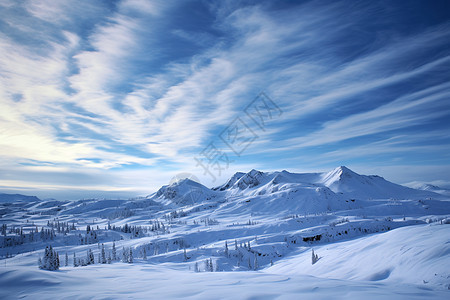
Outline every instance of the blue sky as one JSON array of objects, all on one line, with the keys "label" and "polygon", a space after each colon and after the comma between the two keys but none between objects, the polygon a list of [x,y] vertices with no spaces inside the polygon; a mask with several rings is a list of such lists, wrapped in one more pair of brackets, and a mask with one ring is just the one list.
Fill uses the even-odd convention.
[{"label": "blue sky", "polygon": [[[124,197],[149,194],[181,172],[192,173],[208,186],[220,185],[235,171],[287,169],[294,172],[325,171],[343,164],[362,174],[378,174],[397,183],[420,181],[449,186],[450,178],[450,9],[448,1],[148,1],[139,0],[119,1],[14,1],[2,0],[0,8],[0,191],[69,199],[95,197]],[[236,124],[244,124],[253,138],[238,156],[223,139]],[[274,105],[271,116],[266,112],[264,126],[260,128],[246,108],[256,103],[260,108],[262,101]],[[208,167],[209,173],[198,164],[199,160]]]}]

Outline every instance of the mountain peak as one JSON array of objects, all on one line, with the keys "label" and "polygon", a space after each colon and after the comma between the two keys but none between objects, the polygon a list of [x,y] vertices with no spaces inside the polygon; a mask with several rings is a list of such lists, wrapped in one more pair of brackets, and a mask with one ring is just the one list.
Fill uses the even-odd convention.
[{"label": "mountain peak", "polygon": [[239,189],[243,190],[249,187],[253,187],[258,186],[261,182],[260,180],[264,173],[255,169],[252,169],[247,173],[243,175],[240,179],[236,181],[236,183],[239,188]]},{"label": "mountain peak", "polygon": [[340,166],[336,168],[335,171],[340,172],[342,174],[353,174],[351,175],[356,174],[356,175],[358,174],[345,166]]},{"label": "mountain peak", "polygon": [[179,180],[178,180],[171,183],[169,186],[175,186],[192,185],[196,186],[201,184],[196,181],[192,180],[188,178],[184,178]]},{"label": "mountain peak", "polygon": [[195,192],[198,193],[206,193],[210,190],[208,188],[197,182],[187,178],[185,178],[173,182],[172,184],[162,186],[155,194],[156,198],[163,196],[167,199],[173,199],[183,197],[187,194]]},{"label": "mountain peak", "polygon": [[260,171],[255,169],[250,170],[248,173],[245,173],[251,176],[262,174],[263,172]]}]

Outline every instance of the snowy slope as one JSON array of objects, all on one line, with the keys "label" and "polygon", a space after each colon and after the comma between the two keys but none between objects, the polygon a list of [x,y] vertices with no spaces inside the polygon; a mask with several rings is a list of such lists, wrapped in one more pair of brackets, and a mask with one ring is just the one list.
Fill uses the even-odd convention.
[{"label": "snowy slope", "polygon": [[199,183],[189,179],[184,179],[162,187],[154,194],[147,197],[149,199],[155,200],[167,205],[169,204],[173,204],[177,206],[192,205],[200,203],[206,201],[210,200],[216,197],[218,193],[212,190],[211,190]]},{"label": "snowy slope", "polygon": [[450,196],[450,189],[444,188],[431,184],[417,184],[419,185],[414,185],[413,188],[426,191],[429,191],[447,196]]},{"label": "snowy slope", "polygon": [[431,192],[418,190],[392,183],[379,176],[375,175],[365,176],[367,175],[360,175],[345,167],[346,166],[342,166],[322,175],[322,183],[337,193],[342,193],[350,197],[363,199],[372,198],[387,198],[414,199],[438,197],[440,196],[438,194]]},{"label": "snowy slope", "polygon": [[450,225],[438,225],[434,224],[405,227],[397,229],[384,233],[344,242],[314,247],[315,252],[320,256],[319,261],[312,266],[311,261],[311,248],[300,249],[301,253],[285,259],[265,270],[266,272],[286,275],[295,274],[306,274],[328,278],[390,282],[394,283],[423,284],[427,286],[433,286],[444,289],[450,288]]},{"label": "snowy slope", "polygon": [[[126,200],[96,199],[73,201],[50,200],[31,202],[0,203],[0,284],[8,288],[0,290],[0,298],[71,298],[83,291],[83,298],[147,298],[151,295],[157,298],[212,298],[223,290],[223,298],[343,298],[380,297],[414,299],[447,298],[449,281],[450,199],[432,192],[412,189],[389,182],[380,177],[360,175],[342,166],[329,172],[317,173],[264,172],[255,170],[245,173],[237,173],[221,186],[211,189],[188,179],[175,182],[146,197]],[[63,263],[66,252],[69,257],[68,265],[54,272],[37,269],[37,263],[47,245],[52,245]],[[111,264],[99,264],[102,246],[111,257],[113,245],[117,248],[117,259],[111,259]],[[88,250],[93,252],[96,264],[85,266]],[[311,264],[311,248],[321,257],[317,263]],[[73,254],[82,266],[73,266]],[[132,264],[126,257],[132,255]],[[124,283],[111,285],[111,281]]]},{"label": "snowy slope", "polygon": [[0,203],[7,203],[28,202],[32,202],[41,201],[38,197],[34,196],[28,196],[20,194],[12,194],[0,193]]}]

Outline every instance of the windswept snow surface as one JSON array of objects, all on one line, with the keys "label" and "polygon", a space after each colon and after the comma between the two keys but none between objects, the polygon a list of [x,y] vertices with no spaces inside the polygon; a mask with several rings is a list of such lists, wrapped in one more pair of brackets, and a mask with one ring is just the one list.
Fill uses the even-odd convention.
[{"label": "windswept snow surface", "polygon": [[[220,187],[210,189],[188,179],[165,186],[147,197],[125,200],[93,199],[74,201],[43,200],[35,199],[4,201],[0,205],[0,299],[92,298],[109,299],[133,298],[248,299],[331,299],[391,298],[400,299],[448,299],[450,294],[450,201],[446,195],[404,187],[387,181],[381,177],[360,175],[342,166],[329,172],[297,174],[288,172],[264,172],[253,170],[247,173],[237,173]],[[61,268],[57,271],[39,270],[37,262],[49,244],[59,253]],[[94,252],[95,264],[85,265],[88,251]],[[320,259],[313,264],[311,258],[313,249]],[[113,254],[113,244],[116,249],[117,258],[105,263]],[[69,263],[65,267],[66,252]],[[105,261],[101,256],[104,247]]]}]

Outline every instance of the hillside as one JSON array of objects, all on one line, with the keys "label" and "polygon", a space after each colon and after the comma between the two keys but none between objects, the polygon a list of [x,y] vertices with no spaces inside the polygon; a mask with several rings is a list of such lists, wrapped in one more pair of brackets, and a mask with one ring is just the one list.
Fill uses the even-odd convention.
[{"label": "hillside", "polygon": [[[184,291],[190,290],[192,298],[207,298],[212,295],[206,290],[221,281],[231,292],[229,298],[245,295],[258,298],[258,287],[267,286],[275,291],[272,296],[290,295],[294,299],[299,293],[327,298],[331,295],[344,299],[349,294],[359,297],[367,292],[376,290],[387,297],[413,299],[419,292],[429,298],[441,298],[448,293],[450,273],[450,250],[449,245],[450,201],[444,195],[397,185],[377,176],[360,175],[345,167],[339,167],[328,172],[316,173],[265,172],[252,170],[247,173],[237,173],[219,187],[211,189],[189,179],[176,181],[145,197],[127,200],[93,199],[73,201],[44,200],[0,204],[1,227],[0,254],[4,267],[0,268],[0,280],[6,287],[1,298],[29,297],[37,300],[55,294],[73,297],[80,286],[87,290],[96,285],[113,294],[130,292],[131,297],[143,297],[150,288],[162,297],[179,297],[178,291],[159,287],[168,279]],[[60,271],[39,270],[37,264],[39,257],[43,258],[45,246],[51,246],[60,254]],[[137,287],[132,291],[120,285],[112,286],[108,283],[111,272],[119,275],[124,285]],[[85,297],[101,297],[101,293],[93,288]],[[312,248],[318,255],[318,261],[312,264],[311,257]],[[321,286],[320,292],[310,286]]]}]

